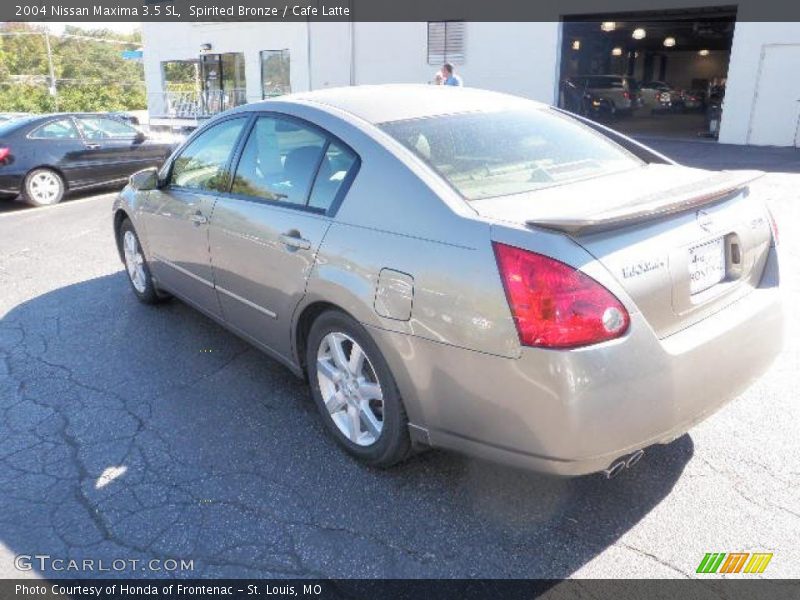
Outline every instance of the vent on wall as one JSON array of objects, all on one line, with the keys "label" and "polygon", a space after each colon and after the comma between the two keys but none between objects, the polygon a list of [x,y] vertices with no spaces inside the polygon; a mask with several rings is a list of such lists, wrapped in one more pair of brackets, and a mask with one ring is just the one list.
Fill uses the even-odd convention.
[{"label": "vent on wall", "polygon": [[465,21],[439,21],[428,23],[428,65],[440,65],[446,62],[454,64],[463,64],[465,60]]}]

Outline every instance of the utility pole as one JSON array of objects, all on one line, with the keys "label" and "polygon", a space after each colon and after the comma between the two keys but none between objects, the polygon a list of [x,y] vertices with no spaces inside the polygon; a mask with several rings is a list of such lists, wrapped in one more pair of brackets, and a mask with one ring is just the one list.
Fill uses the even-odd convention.
[{"label": "utility pole", "polygon": [[45,38],[48,61],[50,83],[49,90],[50,94],[54,99],[56,113],[59,110],[57,88],[51,45],[50,42],[49,29],[45,28]]}]

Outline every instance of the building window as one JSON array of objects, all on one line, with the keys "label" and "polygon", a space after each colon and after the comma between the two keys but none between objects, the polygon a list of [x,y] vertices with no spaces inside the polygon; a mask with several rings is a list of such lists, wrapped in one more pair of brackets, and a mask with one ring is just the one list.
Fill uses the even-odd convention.
[{"label": "building window", "polygon": [[162,71],[162,83],[163,91],[168,92],[176,92],[197,91],[200,87],[200,82],[199,59],[191,60],[174,60],[161,63]]},{"label": "building window", "polygon": [[428,22],[428,65],[440,65],[446,62],[454,64],[463,64],[465,60],[465,21],[439,21],[437,22]]},{"label": "building window", "polygon": [[290,74],[290,53],[288,49],[280,50],[265,50],[260,52],[261,62],[262,98],[266,98],[291,93]]}]

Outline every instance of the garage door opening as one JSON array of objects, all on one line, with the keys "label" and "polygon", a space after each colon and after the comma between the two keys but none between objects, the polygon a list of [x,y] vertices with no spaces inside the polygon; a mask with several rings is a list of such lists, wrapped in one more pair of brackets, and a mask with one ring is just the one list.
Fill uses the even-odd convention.
[{"label": "garage door opening", "polygon": [[561,54],[561,66],[558,102],[562,108],[604,123],[620,131],[638,138],[703,139],[714,140],[718,136],[736,15],[736,8],[710,8],[687,11],[667,11],[615,14],[570,16],[564,19]]}]

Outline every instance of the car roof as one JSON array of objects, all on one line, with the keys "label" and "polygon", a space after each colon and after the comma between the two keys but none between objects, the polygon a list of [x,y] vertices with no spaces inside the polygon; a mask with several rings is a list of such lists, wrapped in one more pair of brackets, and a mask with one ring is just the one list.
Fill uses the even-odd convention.
[{"label": "car roof", "polygon": [[26,113],[20,116],[19,119],[24,119],[30,122],[41,120],[56,118],[79,117],[113,117],[114,114],[124,113],[124,111],[113,111],[111,112],[68,112],[46,113]]},{"label": "car roof", "polygon": [[382,85],[365,85],[335,88],[292,94],[265,101],[247,105],[247,110],[268,110],[277,103],[310,104],[346,112],[373,124],[393,121],[469,112],[484,112],[520,108],[543,108],[544,104],[515,96],[475,88],[417,84],[386,84]]},{"label": "car roof", "polygon": [[36,113],[28,114],[4,121],[2,121],[3,129],[5,135],[17,134],[15,133],[21,130],[26,131],[31,128],[38,126],[50,120],[57,120],[62,118],[77,117],[105,116],[116,120],[120,120],[119,118],[107,113],[71,112],[61,112],[59,113]]}]

